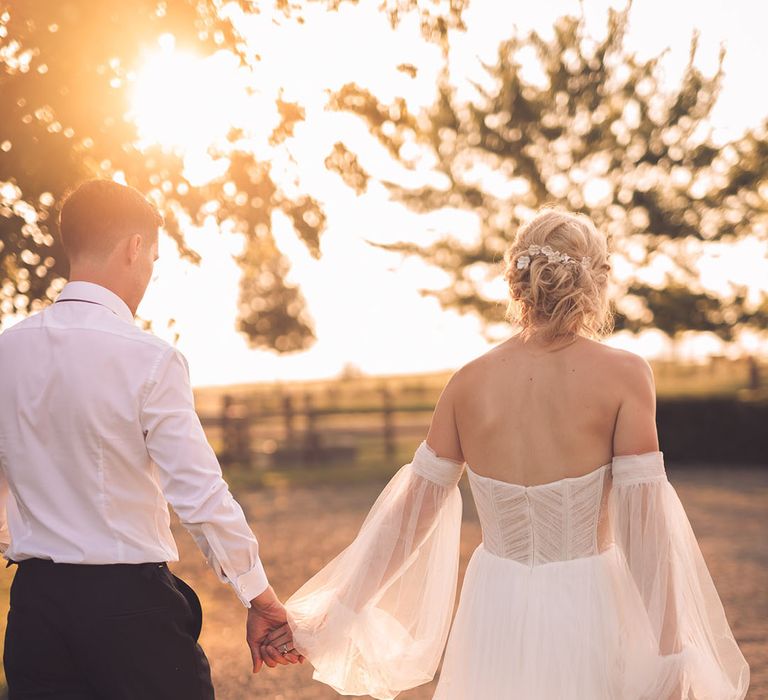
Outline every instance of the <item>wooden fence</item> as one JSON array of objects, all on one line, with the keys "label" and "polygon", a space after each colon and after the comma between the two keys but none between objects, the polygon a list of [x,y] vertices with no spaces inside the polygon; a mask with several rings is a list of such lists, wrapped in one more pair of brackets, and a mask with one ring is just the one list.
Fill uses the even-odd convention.
[{"label": "wooden fence", "polygon": [[282,393],[273,395],[245,396],[222,395],[219,413],[201,414],[201,420],[222,464],[284,468],[345,462],[357,460],[362,450],[368,458],[379,458],[391,461],[397,457],[399,444],[407,443],[411,447],[415,439],[425,437],[434,406],[432,392],[425,388],[423,396],[405,395],[385,387],[364,395],[339,391]]}]

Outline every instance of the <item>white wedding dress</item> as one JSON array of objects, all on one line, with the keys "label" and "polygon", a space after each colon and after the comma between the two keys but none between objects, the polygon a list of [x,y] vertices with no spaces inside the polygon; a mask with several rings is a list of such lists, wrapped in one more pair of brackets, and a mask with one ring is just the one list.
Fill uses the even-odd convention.
[{"label": "white wedding dress", "polygon": [[[621,457],[582,476],[527,487],[468,473],[483,532],[483,541],[468,564],[459,606],[447,644],[435,700],[728,700],[745,698],[750,671],[731,633],[720,601],[682,506],[665,473],[661,452]],[[295,644],[315,668],[314,678],[347,695],[368,695],[384,700],[433,678],[444,650],[454,606],[458,567],[461,499],[457,484],[465,466],[437,456],[422,442],[411,463],[403,467],[382,492],[353,543],[306,584],[287,603]]]}]

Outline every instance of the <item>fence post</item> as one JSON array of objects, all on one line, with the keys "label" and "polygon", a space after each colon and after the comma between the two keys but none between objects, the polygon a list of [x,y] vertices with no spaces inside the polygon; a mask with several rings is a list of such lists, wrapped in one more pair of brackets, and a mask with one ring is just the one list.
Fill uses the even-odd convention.
[{"label": "fence post", "polygon": [[221,446],[219,458],[222,463],[227,463],[231,460],[230,449],[230,408],[232,401],[232,397],[228,394],[223,394],[222,399],[220,418],[220,424]]},{"label": "fence post", "polygon": [[222,399],[221,425],[222,443],[223,443],[220,460],[227,463],[236,462],[249,467],[251,463],[250,426],[250,416],[244,405],[236,403],[234,397],[225,393]]},{"label": "fence post", "polygon": [[316,431],[316,420],[317,416],[311,394],[306,392],[304,399],[306,418],[306,430],[304,442],[304,462],[315,462],[319,446],[319,437]]},{"label": "fence post", "polygon": [[383,409],[383,431],[385,454],[387,460],[392,460],[395,456],[395,438],[394,411],[391,391],[385,386],[381,390]]},{"label": "fence post", "polygon": [[283,397],[283,415],[284,421],[285,441],[287,445],[291,445],[293,442],[295,433],[294,430],[294,419],[295,415],[292,398],[289,394]]}]

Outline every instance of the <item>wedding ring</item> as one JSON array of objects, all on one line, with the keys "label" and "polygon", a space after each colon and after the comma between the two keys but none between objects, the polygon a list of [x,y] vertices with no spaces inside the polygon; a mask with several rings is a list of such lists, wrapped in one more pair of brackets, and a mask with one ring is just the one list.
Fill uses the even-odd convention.
[{"label": "wedding ring", "polygon": [[285,655],[288,652],[289,648],[287,644],[283,644],[282,647],[281,652],[280,650],[281,655]]}]

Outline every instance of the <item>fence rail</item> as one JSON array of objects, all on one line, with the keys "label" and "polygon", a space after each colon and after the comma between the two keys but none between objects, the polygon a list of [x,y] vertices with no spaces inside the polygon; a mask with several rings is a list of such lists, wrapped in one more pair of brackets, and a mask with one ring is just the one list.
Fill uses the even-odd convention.
[{"label": "fence rail", "polygon": [[283,467],[317,465],[357,459],[359,451],[364,448],[368,457],[372,452],[390,461],[395,458],[402,443],[426,434],[434,404],[430,401],[419,401],[410,396],[398,396],[384,388],[361,403],[359,397],[336,395],[330,397],[308,393],[274,397],[222,396],[220,412],[201,415],[201,421],[223,464],[233,464]]}]

